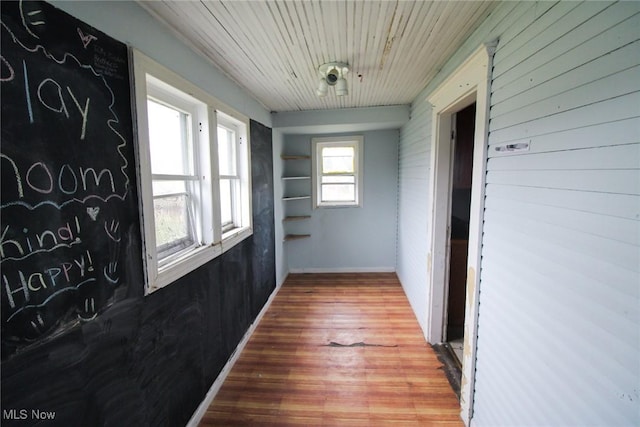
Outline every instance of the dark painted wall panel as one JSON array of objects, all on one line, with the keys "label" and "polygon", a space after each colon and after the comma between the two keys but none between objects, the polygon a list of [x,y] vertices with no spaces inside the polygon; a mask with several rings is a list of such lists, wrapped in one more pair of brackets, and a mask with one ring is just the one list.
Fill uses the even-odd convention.
[{"label": "dark painted wall panel", "polygon": [[[116,294],[116,301],[93,321],[70,328],[62,335],[25,348],[2,361],[2,410],[29,410],[28,418],[24,420],[3,420],[1,425],[36,425],[38,421],[31,417],[31,410],[54,411],[56,419],[46,425],[83,426],[95,425],[178,426],[187,422],[275,287],[275,258],[273,212],[273,185],[270,129],[251,121],[255,234],[216,259],[168,286],[146,297],[142,296],[143,283],[133,283]],[[126,254],[133,259],[140,259],[141,253]],[[139,248],[140,242],[126,247]]]},{"label": "dark painted wall panel", "polygon": [[[101,305],[97,317],[91,321],[62,323],[31,342],[2,339],[1,393],[2,425],[40,425],[31,410],[55,413],[55,419],[44,424],[67,426],[129,425],[142,426],[180,426],[187,422],[275,287],[275,263],[271,129],[252,120],[251,125],[254,235],[217,258],[168,286],[145,297],[143,292],[141,240],[138,225],[138,202],[132,182],[127,201],[119,210],[119,218],[129,218],[120,249],[121,284],[111,292],[108,304]],[[52,46],[68,46],[73,43],[76,26],[85,32],[94,31],[73,18],[42,3],[27,3],[47,10],[48,38]],[[2,98],[2,117],[20,108],[17,98]],[[117,90],[124,115],[130,115],[127,89]],[[45,136],[33,132],[33,138],[22,138],[25,147]],[[44,151],[38,151],[37,144],[28,152],[47,160]],[[135,176],[133,155],[129,153],[130,176]],[[29,70],[35,75],[42,67],[35,61]],[[116,170],[119,166],[117,159],[104,166]],[[63,70],[73,81],[73,71],[64,66]],[[19,217],[30,227],[29,217]],[[70,31],[56,32],[57,25]],[[8,15],[3,5],[3,22]],[[56,40],[58,32],[67,38]],[[4,271],[10,268],[7,263],[2,265]],[[3,126],[3,146],[6,134]]]},{"label": "dark painted wall panel", "polygon": [[276,286],[275,271],[275,237],[274,214],[274,196],[272,144],[272,130],[252,120],[251,125],[252,184],[253,193],[252,202],[254,229],[252,251],[253,269],[251,318],[255,318]]},{"label": "dark painted wall panel", "polygon": [[2,125],[0,196],[0,255],[1,269],[0,304],[3,360],[17,350],[65,332],[69,328],[91,320],[120,297],[132,283],[139,283],[142,279],[141,257],[128,254],[140,254],[140,236],[136,191],[133,129],[130,96],[128,50],[126,45],[43,2],[3,2],[0,12],[1,25],[2,76],[0,84],[2,99],[0,118]]}]

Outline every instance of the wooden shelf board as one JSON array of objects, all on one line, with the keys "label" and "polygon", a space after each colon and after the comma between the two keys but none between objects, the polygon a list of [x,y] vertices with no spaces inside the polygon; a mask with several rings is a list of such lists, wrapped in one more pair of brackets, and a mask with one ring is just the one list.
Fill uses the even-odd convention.
[{"label": "wooden shelf board", "polygon": [[286,241],[302,239],[311,237],[311,235],[309,234],[289,234],[285,236],[284,241]]},{"label": "wooden shelf board", "polygon": [[308,155],[281,155],[281,158],[284,160],[302,160],[309,159],[312,157]]},{"label": "wooden shelf board", "polygon": [[312,177],[308,176],[288,176],[286,177],[282,177],[283,180],[302,180],[309,179]]},{"label": "wooden shelf board", "polygon": [[297,221],[302,220],[309,219],[312,217],[309,215],[303,215],[301,216],[288,216],[283,219],[283,221]]},{"label": "wooden shelf board", "polygon": [[295,200],[310,199],[311,196],[293,196],[289,197],[283,197],[282,200],[287,201],[291,200]]}]

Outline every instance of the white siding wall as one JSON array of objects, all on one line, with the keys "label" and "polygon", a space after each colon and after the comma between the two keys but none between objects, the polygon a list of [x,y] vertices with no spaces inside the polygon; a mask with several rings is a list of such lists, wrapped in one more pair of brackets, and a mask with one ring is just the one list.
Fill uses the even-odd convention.
[{"label": "white siding wall", "polygon": [[[640,29],[640,4],[566,3],[559,9],[523,25],[521,32],[501,41],[495,56],[490,130],[477,363],[475,418],[477,425],[637,425],[640,421],[639,289],[640,191]],[[530,140],[531,150],[521,155],[499,156],[493,148],[496,144]]]},{"label": "white siding wall", "polygon": [[[518,425],[639,425],[640,421],[640,34],[640,3],[563,2],[506,4],[501,6],[464,46],[466,50],[493,36],[501,37],[494,62],[480,296],[473,426]],[[427,308],[425,275],[411,260],[425,256],[425,243],[420,240],[428,220],[426,205],[428,162],[413,158],[428,156],[430,110],[420,106],[422,99],[416,100],[412,122],[403,129],[400,153],[400,213],[398,260],[399,275],[415,309]],[[494,151],[497,144],[531,141],[530,152],[507,155]],[[455,67],[466,54],[458,52],[443,73]],[[426,135],[412,136],[411,130],[421,127],[414,122],[421,121]],[[414,185],[410,178],[417,175],[422,181]]]},{"label": "white siding wall", "polygon": [[423,331],[427,330],[428,281],[427,256],[429,249],[429,243],[427,238],[428,222],[428,201],[430,150],[429,137],[431,129],[431,106],[426,102],[416,102],[412,107],[410,122],[402,128],[400,134],[399,164],[398,215],[397,251],[396,271]]},{"label": "white siding wall", "polygon": [[430,214],[427,210],[429,204],[431,140],[432,107],[426,100],[430,93],[463,61],[482,43],[492,40],[512,24],[514,18],[526,13],[534,14],[539,13],[550,6],[527,3],[508,2],[502,5],[491,14],[484,23],[456,53],[443,69],[441,73],[424,89],[411,106],[410,121],[400,131],[399,166],[397,259],[396,263],[397,273],[414,311],[419,323],[426,335],[428,317],[430,279],[428,269]]}]

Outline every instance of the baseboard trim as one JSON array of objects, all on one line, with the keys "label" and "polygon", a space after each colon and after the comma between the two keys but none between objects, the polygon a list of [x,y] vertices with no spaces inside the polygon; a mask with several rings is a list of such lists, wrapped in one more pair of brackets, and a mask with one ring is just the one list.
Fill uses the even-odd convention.
[{"label": "baseboard trim", "polygon": [[208,408],[219,391],[231,370],[260,322],[267,311],[278,292],[288,275],[287,273],[282,281],[276,284],[276,287],[261,310],[252,324],[249,328],[214,382],[187,424],[186,427],[197,427],[204,416]]},{"label": "baseboard trim", "polygon": [[302,273],[391,273],[396,272],[395,267],[366,267],[364,268],[358,267],[354,268],[303,268],[301,269],[293,268],[289,270],[289,273],[299,274]]}]

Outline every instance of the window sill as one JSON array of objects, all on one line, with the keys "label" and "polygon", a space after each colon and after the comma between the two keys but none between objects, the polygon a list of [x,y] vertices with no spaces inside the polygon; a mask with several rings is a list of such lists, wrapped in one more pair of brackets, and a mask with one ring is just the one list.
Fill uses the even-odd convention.
[{"label": "window sill", "polygon": [[192,271],[209,262],[235,246],[253,234],[251,226],[232,230],[224,234],[222,242],[218,244],[199,247],[174,260],[166,265],[159,268],[156,278],[152,281],[149,281],[154,283],[148,287],[146,291],[146,296],[174,282]]},{"label": "window sill", "polygon": [[155,280],[149,280],[149,286],[146,293],[147,295],[172,283],[199,267],[214,259],[222,253],[221,245],[207,245],[195,249],[174,260],[166,265],[159,268]]},{"label": "window sill", "polygon": [[253,234],[253,231],[251,227],[244,227],[231,230],[223,234],[222,242],[221,244],[223,253],[229,250],[242,241]]},{"label": "window sill", "polygon": [[340,204],[336,204],[322,203],[323,204],[318,204],[314,207],[317,208],[331,208],[329,209],[336,208],[357,208],[361,207],[361,203],[351,203],[347,204],[347,203]]}]

